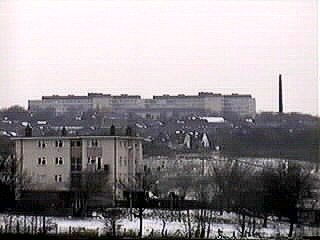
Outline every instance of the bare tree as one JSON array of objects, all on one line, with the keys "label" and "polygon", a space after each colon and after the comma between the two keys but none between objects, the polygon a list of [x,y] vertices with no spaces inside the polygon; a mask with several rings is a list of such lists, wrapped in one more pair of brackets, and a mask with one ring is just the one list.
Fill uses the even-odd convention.
[{"label": "bare tree", "polygon": [[218,206],[222,212],[222,210],[234,211],[234,212],[238,213],[239,227],[239,231],[242,237],[245,235],[248,226],[251,221],[253,228],[251,232],[255,233],[255,217],[259,215],[261,191],[259,174],[257,170],[247,165],[244,165],[235,160],[226,160],[224,165],[214,168],[214,182],[216,185],[217,192],[215,200],[219,202]]},{"label": "bare tree", "polygon": [[129,194],[128,195],[130,207],[130,211],[131,211],[131,207],[133,207],[133,211],[129,214],[132,214],[139,219],[139,237],[142,238],[143,232],[143,219],[145,210],[148,206],[150,203],[149,199],[150,200],[148,195],[149,191],[153,190],[159,179],[159,175],[153,174],[148,170],[138,174],[137,175],[136,179],[135,177],[135,182],[136,183],[125,186],[123,186]]},{"label": "bare tree", "polygon": [[154,209],[154,214],[161,220],[162,224],[161,235],[162,237],[166,237],[167,229],[167,223],[170,218],[175,221],[175,220],[179,219],[175,211],[170,209]]},{"label": "bare tree", "polygon": [[276,169],[264,171],[263,176],[264,183],[265,199],[266,203],[270,206],[267,210],[272,214],[276,214],[279,218],[284,217],[288,218],[290,223],[289,236],[292,237],[294,224],[296,224],[298,220],[298,204],[306,198],[310,196],[314,183],[314,181],[309,170],[305,169],[301,166],[296,164],[290,164],[286,167],[280,166]]},{"label": "bare tree", "polygon": [[121,209],[117,208],[108,208],[110,209],[105,209],[103,212],[103,214],[105,226],[107,229],[111,228],[112,234],[112,236],[116,236],[117,235],[116,230],[116,224],[119,219],[125,214],[125,211]]},{"label": "bare tree", "polygon": [[112,202],[112,198],[110,194],[111,192],[111,186],[108,182],[108,175],[103,171],[97,171],[93,169],[88,168],[80,173],[80,177],[77,188],[77,194],[79,199],[81,203],[81,206],[79,214],[83,216],[87,214],[88,207],[90,203],[93,207],[101,207],[109,204]]}]

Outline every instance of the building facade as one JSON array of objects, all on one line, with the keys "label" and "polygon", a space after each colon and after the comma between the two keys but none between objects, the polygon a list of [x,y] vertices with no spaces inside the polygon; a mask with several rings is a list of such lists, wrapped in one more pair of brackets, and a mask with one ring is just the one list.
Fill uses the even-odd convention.
[{"label": "building facade", "polygon": [[[142,139],[138,137],[126,136],[60,136],[36,137],[31,136],[27,137],[14,137],[17,163],[18,186],[16,196],[16,200],[27,200],[30,194],[33,202],[41,201],[48,194],[56,197],[46,198],[47,203],[40,203],[45,205],[56,204],[75,209],[79,209],[85,200],[90,200],[93,205],[98,206],[110,205],[115,203],[115,201],[123,199],[123,192],[134,183],[137,173],[137,167],[142,160]],[[89,196],[93,191],[98,194]],[[94,191],[96,186],[100,187]]]},{"label": "building facade", "polygon": [[252,95],[246,95],[233,94],[229,95],[224,95],[224,107],[223,112],[224,110],[224,116],[237,115],[240,117],[250,117],[254,118],[256,114],[256,104],[255,99],[250,96]]},{"label": "building facade", "polygon": [[186,95],[180,94],[175,96],[169,95],[155,96],[151,99],[143,99],[137,95],[128,95],[124,94],[119,96],[114,96],[96,93],[89,93],[88,96],[76,96],[72,95],[64,96],[45,96],[40,100],[29,100],[28,104],[28,108],[32,113],[40,110],[51,109],[58,115],[68,112],[84,112],[90,110],[97,110],[119,112],[130,113],[134,113],[142,117],[156,119],[169,118],[175,116],[179,117],[192,114],[221,116],[222,117],[232,114],[242,117],[254,117],[256,113],[255,99],[250,95],[242,95],[236,94],[228,95],[216,94],[208,92],[201,92],[197,95]]}]

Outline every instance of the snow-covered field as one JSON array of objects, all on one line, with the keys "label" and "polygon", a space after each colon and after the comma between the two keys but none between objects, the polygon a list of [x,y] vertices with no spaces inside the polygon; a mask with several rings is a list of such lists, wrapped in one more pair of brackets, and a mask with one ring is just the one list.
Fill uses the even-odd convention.
[{"label": "snow-covered field", "polygon": [[[104,218],[98,215],[98,217],[86,218],[78,218],[46,217],[46,224],[51,227],[51,233],[63,233],[87,231],[95,232],[100,235],[106,232],[106,224]],[[214,222],[211,224],[209,236],[214,237],[218,236],[218,230],[227,236],[239,235],[239,225],[237,222],[237,216],[234,214],[224,212],[222,216],[214,212]],[[33,217],[29,216],[23,216],[0,214],[0,227],[4,230],[6,225],[11,224],[12,229],[16,229],[17,222],[19,222],[20,231],[23,231],[24,226],[36,225],[38,229],[41,229],[42,223],[42,218],[38,217],[37,220]],[[145,216],[143,222],[143,236],[156,235],[160,235],[163,227],[163,220],[160,218],[150,210],[144,212]],[[262,220],[258,220],[256,233],[257,233],[262,237],[268,237],[280,235],[286,236],[288,233],[289,226],[286,222],[280,224],[271,220],[268,221],[268,228],[262,228]],[[186,219],[174,217],[168,217],[165,221],[165,231],[167,235],[186,236],[188,231]],[[126,216],[117,221],[117,230],[118,234],[122,234],[130,232],[137,234],[139,230],[139,219],[126,215]],[[193,221],[192,226],[194,232],[197,224]],[[194,211],[190,213],[194,216]],[[184,213],[182,212],[182,217]]]}]

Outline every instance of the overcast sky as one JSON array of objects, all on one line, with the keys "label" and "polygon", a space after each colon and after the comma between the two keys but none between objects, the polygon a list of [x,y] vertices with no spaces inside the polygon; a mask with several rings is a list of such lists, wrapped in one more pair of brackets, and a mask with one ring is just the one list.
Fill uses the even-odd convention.
[{"label": "overcast sky", "polygon": [[27,99],[40,99],[42,95],[62,94],[79,94],[84,95],[90,92],[139,94],[145,97],[162,94],[196,94],[200,91],[210,91],[218,93],[242,93],[251,94],[256,98],[257,110],[277,111],[278,85],[278,74],[283,73],[284,99],[284,109],[288,112],[301,112],[317,114],[318,93],[317,64],[317,8],[317,0],[242,0],[178,1],[170,0],[154,1],[118,1],[34,0],[0,0],[0,108],[15,104],[27,106]]}]

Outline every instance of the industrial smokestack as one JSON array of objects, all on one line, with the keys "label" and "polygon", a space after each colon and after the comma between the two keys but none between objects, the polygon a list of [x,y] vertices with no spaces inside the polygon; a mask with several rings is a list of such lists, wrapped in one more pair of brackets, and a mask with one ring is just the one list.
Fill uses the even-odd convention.
[{"label": "industrial smokestack", "polygon": [[283,75],[279,74],[279,113],[283,113],[283,103],[282,88],[282,76]]}]

